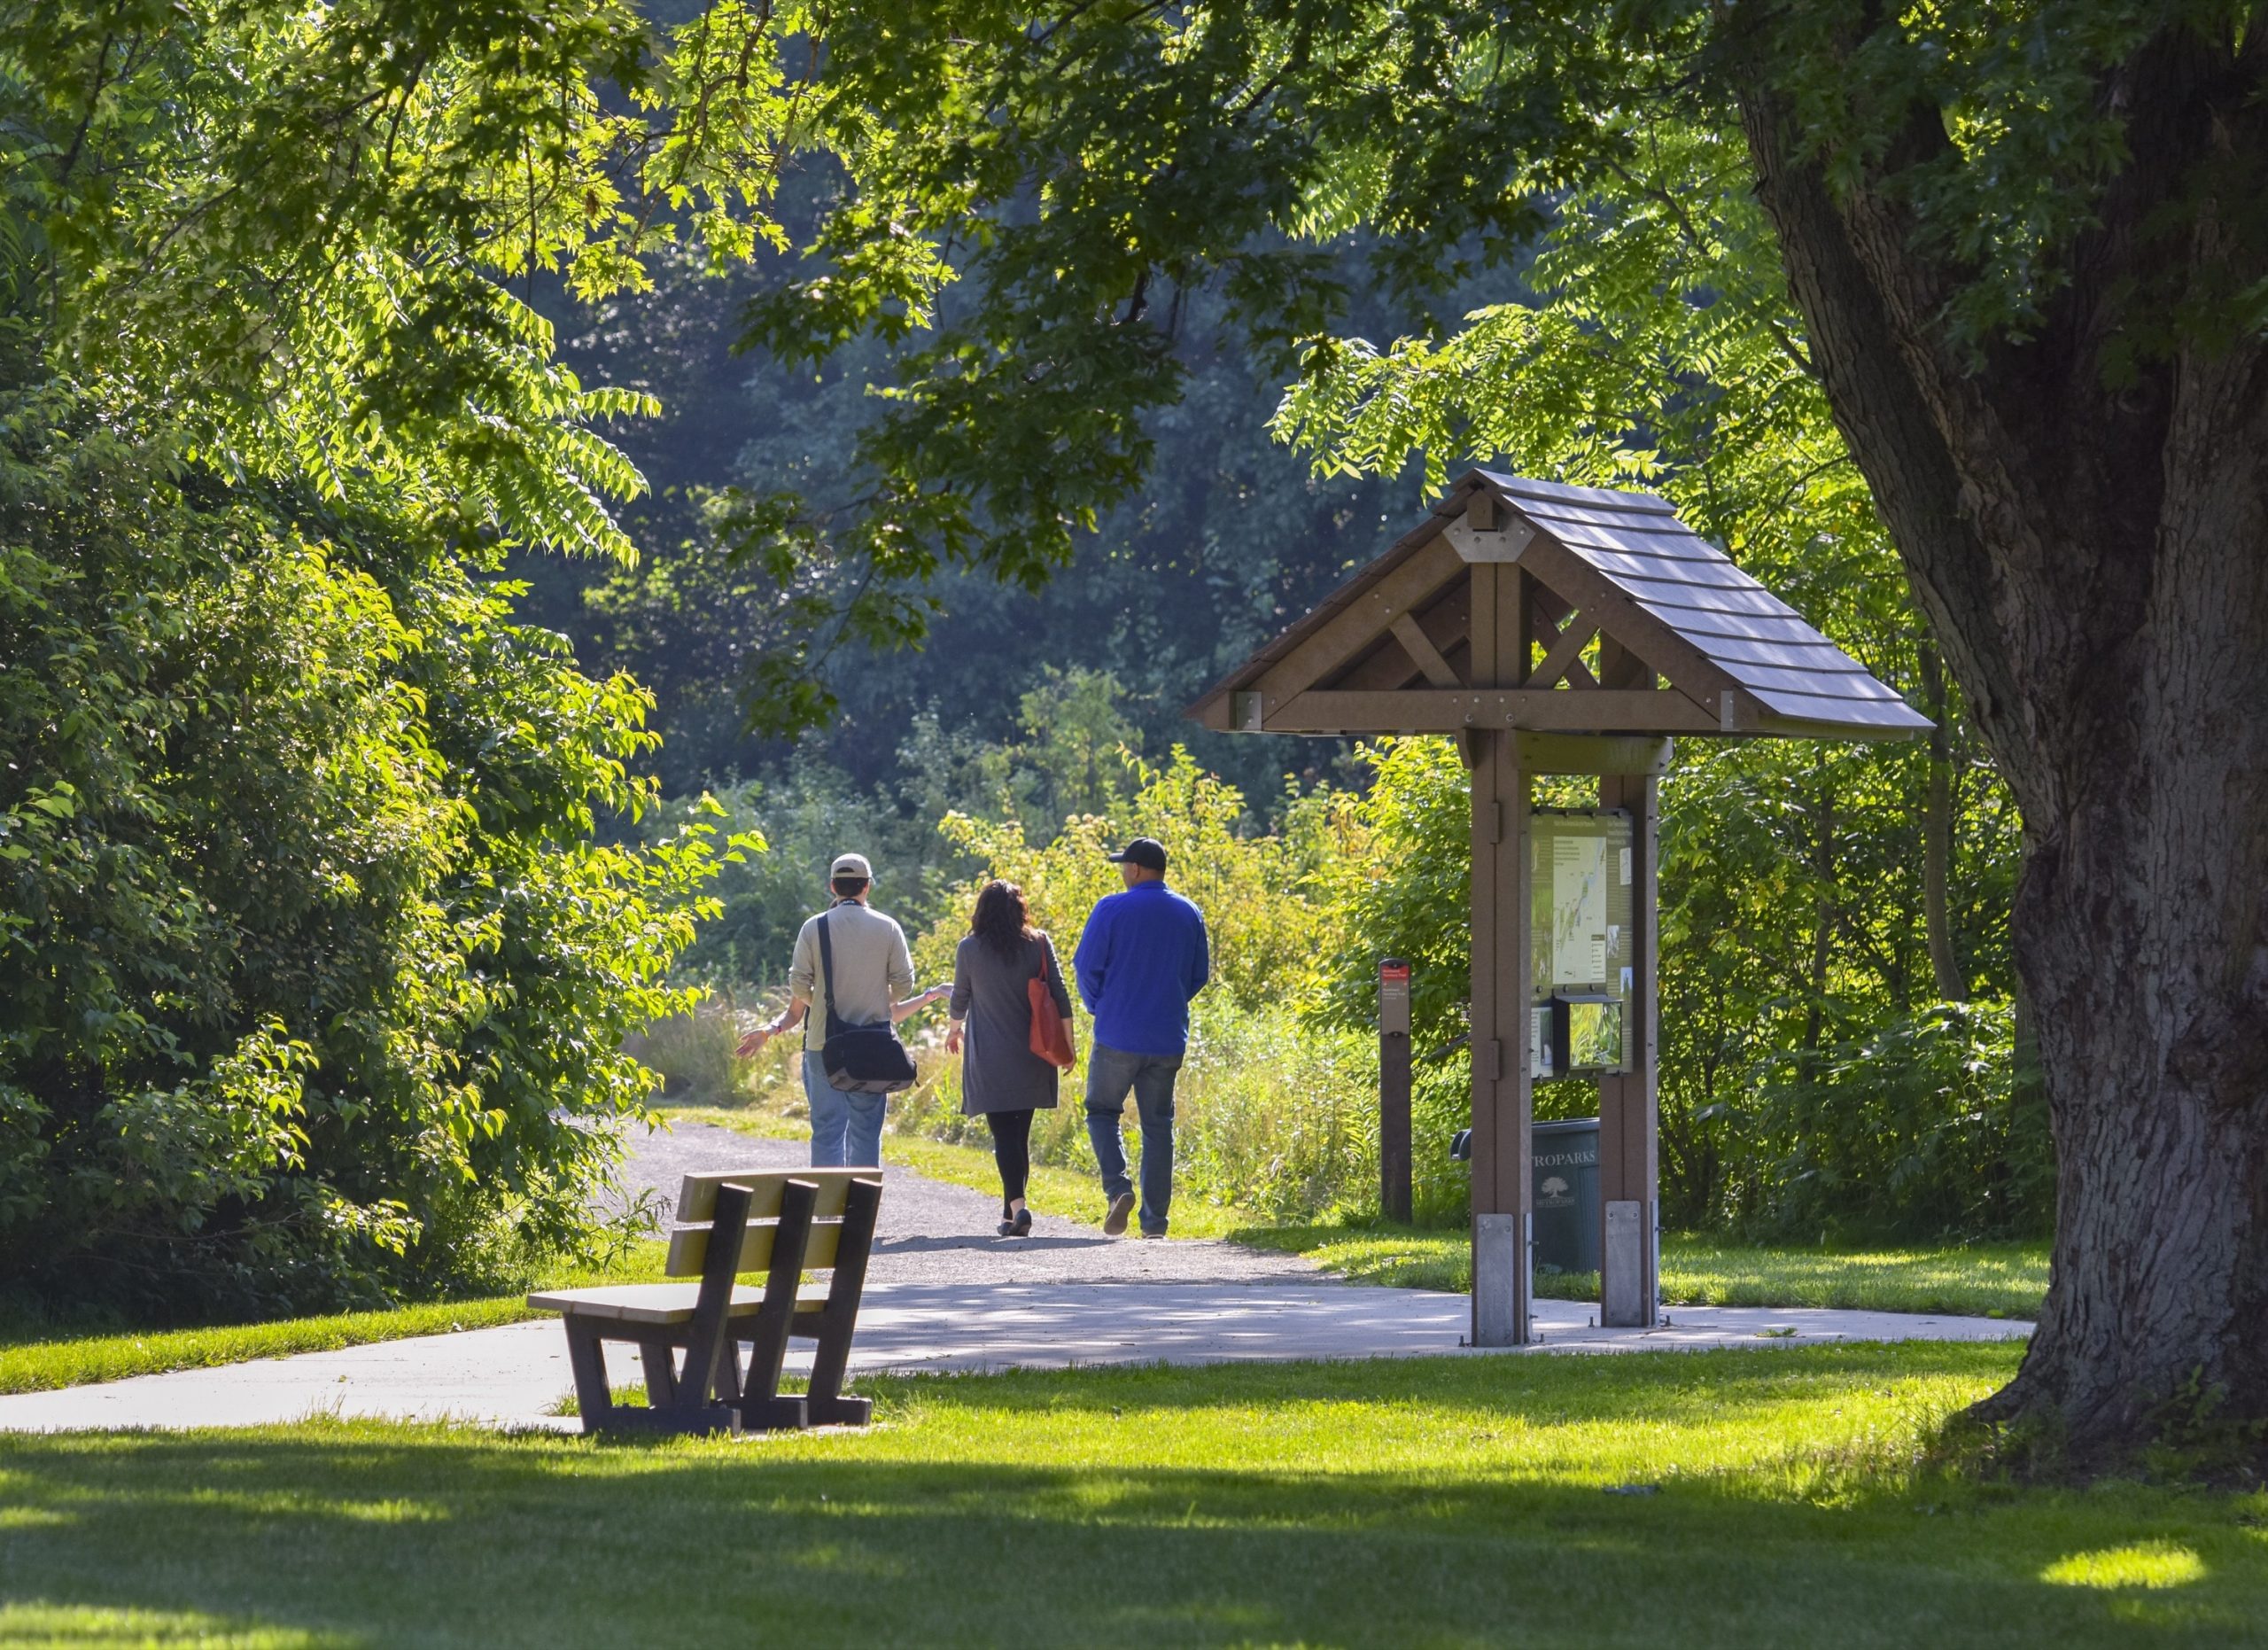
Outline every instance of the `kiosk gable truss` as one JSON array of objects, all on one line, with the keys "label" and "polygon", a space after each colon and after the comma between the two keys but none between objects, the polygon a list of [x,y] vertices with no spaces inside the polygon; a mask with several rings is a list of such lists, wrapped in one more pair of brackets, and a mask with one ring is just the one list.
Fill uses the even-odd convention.
[{"label": "kiosk gable truss", "polygon": [[[1475,470],[1418,527],[1191,707],[1192,718],[1220,730],[1324,734],[1478,731],[1493,728],[1596,734],[1703,734],[1860,738],[1907,737],[1930,725],[1898,696],[1679,519],[1671,505],[1653,494],[1583,488]],[[1516,581],[1517,600],[1493,599],[1482,629],[1514,624],[1530,641],[1518,672],[1503,672],[1502,642],[1484,635],[1497,668],[1473,668],[1475,583],[1496,592]],[[1596,639],[1599,670],[1583,658]]]}]

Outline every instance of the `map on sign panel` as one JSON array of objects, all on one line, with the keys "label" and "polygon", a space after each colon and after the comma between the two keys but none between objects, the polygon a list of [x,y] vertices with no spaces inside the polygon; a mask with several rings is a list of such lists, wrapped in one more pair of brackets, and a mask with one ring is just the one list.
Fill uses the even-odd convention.
[{"label": "map on sign panel", "polygon": [[1607,915],[1608,843],[1603,836],[1568,835],[1557,836],[1552,842],[1550,933],[1551,977],[1556,983],[1603,982],[1607,978],[1608,919]]}]

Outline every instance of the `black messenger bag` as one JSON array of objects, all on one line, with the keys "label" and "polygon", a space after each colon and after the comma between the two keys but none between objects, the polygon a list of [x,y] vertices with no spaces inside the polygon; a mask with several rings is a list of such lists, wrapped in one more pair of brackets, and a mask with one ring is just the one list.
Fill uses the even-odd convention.
[{"label": "black messenger bag", "polygon": [[820,917],[818,927],[826,1012],[822,1062],[831,1088],[845,1092],[889,1094],[912,1087],[917,1076],[913,1062],[890,1023],[848,1025],[835,1013],[831,941],[827,916]]}]

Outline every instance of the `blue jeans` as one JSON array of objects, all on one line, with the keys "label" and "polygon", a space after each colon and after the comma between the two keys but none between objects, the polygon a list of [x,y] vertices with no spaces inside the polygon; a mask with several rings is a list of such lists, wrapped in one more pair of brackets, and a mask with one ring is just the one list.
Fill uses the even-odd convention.
[{"label": "blue jeans", "polygon": [[829,1084],[820,1051],[811,1049],[803,1054],[803,1073],[812,1125],[811,1163],[812,1167],[880,1166],[879,1142],[888,1099],[885,1094],[838,1091]]},{"label": "blue jeans", "polygon": [[1174,1086],[1182,1055],[1137,1055],[1096,1043],[1091,1046],[1088,1062],[1086,1106],[1090,1137],[1107,1197],[1115,1199],[1133,1190],[1120,1135],[1120,1123],[1130,1088],[1135,1098],[1141,1134],[1139,1226],[1144,1233],[1165,1234],[1172,1193]]}]

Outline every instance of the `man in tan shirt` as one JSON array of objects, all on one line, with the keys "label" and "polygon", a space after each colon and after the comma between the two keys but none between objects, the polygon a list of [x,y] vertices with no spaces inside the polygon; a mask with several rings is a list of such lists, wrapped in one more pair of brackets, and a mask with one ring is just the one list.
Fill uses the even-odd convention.
[{"label": "man in tan shirt", "polygon": [[884,1094],[836,1091],[828,1081],[821,1054],[827,1018],[822,1006],[816,1039],[808,1025],[812,1005],[826,997],[819,941],[819,924],[826,922],[833,961],[834,1014],[845,1025],[895,1023],[949,992],[944,985],[917,995],[908,944],[899,923],[866,905],[872,879],[871,863],[858,852],[838,855],[830,868],[831,903],[827,910],[807,920],[799,931],[790,963],[790,1002],[778,1020],[742,1039],[739,1052],[745,1057],[803,1021],[806,1025],[802,1067],[812,1125],[811,1162],[814,1167],[879,1166],[879,1141],[888,1098]]}]

